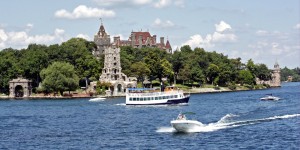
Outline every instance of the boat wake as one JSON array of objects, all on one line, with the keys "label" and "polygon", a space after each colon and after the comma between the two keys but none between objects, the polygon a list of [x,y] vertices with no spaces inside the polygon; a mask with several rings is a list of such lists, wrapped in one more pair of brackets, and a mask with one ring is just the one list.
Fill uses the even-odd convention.
[{"label": "boat wake", "polygon": [[124,103],[119,103],[114,105],[121,106],[126,106],[126,104]]},{"label": "boat wake", "polygon": [[98,98],[94,98],[89,100],[91,102],[100,102],[105,100],[107,98],[99,97]]},{"label": "boat wake", "polygon": [[[235,121],[234,122],[234,118],[238,117],[238,115],[230,114],[228,114],[223,117],[217,122],[215,123],[203,124],[203,126],[200,126],[194,129],[189,131],[189,132],[193,133],[194,132],[212,132],[217,131],[223,129],[231,128],[248,125],[261,123],[264,122],[269,122],[275,120],[287,119],[289,118],[300,117],[300,114],[285,115],[279,116],[275,116],[266,118],[249,120]],[[156,132],[167,133],[178,132],[172,127],[161,127],[157,129]]]}]

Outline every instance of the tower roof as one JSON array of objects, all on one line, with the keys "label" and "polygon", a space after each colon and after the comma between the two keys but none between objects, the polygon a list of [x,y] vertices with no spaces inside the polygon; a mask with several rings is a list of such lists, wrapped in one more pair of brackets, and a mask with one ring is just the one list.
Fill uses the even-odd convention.
[{"label": "tower roof", "polygon": [[171,44],[170,46],[169,40],[167,40],[165,48],[167,49],[171,49]]},{"label": "tower roof", "polygon": [[102,22],[102,21],[101,19],[101,23],[98,33],[99,36],[104,37],[106,34],[104,26]]}]

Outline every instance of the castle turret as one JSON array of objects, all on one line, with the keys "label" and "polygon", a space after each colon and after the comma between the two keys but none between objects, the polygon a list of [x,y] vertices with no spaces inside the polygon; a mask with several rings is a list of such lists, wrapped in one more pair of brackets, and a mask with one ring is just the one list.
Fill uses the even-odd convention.
[{"label": "castle turret", "polygon": [[124,95],[127,87],[136,87],[136,82],[134,81],[129,81],[128,77],[123,73],[122,72],[120,57],[120,48],[118,47],[120,43],[120,37],[114,37],[114,43],[110,44],[110,37],[106,32],[104,27],[102,23],[99,29],[99,30],[95,36],[94,35],[94,40],[97,46],[97,50],[99,55],[104,53],[104,66],[102,70],[102,72],[99,79],[100,82],[109,82],[112,86],[106,91],[106,95],[113,96]]},{"label": "castle turret", "polygon": [[97,49],[93,51],[94,57],[95,55],[98,59],[101,54],[104,54],[105,47],[106,48],[110,46],[110,35],[107,34],[104,27],[102,23],[101,24],[99,30],[97,33],[94,37],[94,42],[96,43],[97,47]]},{"label": "castle turret", "polygon": [[271,85],[269,86],[275,87],[279,87],[281,86],[281,82],[280,77],[281,79],[280,72],[280,68],[278,62],[276,61],[274,65],[274,68],[272,72],[272,76]]}]

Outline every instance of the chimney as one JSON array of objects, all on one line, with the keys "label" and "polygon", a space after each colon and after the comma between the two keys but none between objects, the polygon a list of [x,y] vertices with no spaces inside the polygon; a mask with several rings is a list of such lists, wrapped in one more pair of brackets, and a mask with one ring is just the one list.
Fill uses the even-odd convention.
[{"label": "chimney", "polygon": [[114,42],[112,42],[118,46],[120,46],[120,36],[116,36],[118,37],[114,37]]},{"label": "chimney", "polygon": [[139,46],[141,49],[142,45],[142,34],[140,34],[139,37]]},{"label": "chimney", "polygon": [[160,44],[164,45],[164,37],[160,37]]},{"label": "chimney", "polygon": [[136,41],[135,37],[135,33],[133,31],[131,34],[131,43],[132,41],[131,46],[134,47],[135,45],[135,39]]},{"label": "chimney", "polygon": [[156,44],[156,35],[153,35],[153,44]]}]

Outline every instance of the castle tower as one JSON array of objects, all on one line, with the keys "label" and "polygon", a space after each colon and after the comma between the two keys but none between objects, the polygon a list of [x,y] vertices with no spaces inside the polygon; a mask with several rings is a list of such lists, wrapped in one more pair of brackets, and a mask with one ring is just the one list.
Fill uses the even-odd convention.
[{"label": "castle tower", "polygon": [[109,47],[105,49],[104,53],[105,57],[104,62],[104,68],[102,69],[102,73],[99,80],[107,82],[116,81],[126,81],[124,80],[128,77],[122,73],[121,70],[122,70],[120,60],[120,48],[116,48],[114,45],[113,47]]},{"label": "castle tower", "polygon": [[101,24],[100,28],[98,32],[95,36],[94,40],[97,46],[98,53],[99,55],[104,54],[104,66],[102,70],[102,73],[99,80],[101,82],[107,82],[111,83],[112,87],[107,91],[106,95],[111,96],[120,96],[125,95],[126,89],[128,87],[136,87],[136,82],[131,79],[133,78],[128,78],[122,71],[120,57],[120,49],[117,45],[113,44],[110,43],[110,37],[105,31],[105,29],[102,23]]},{"label": "castle tower", "polygon": [[110,45],[110,35],[107,34],[104,27],[102,21],[98,32],[95,36],[94,34],[94,42],[96,43],[97,47],[98,48],[94,50],[93,55],[98,58],[99,58],[101,54],[104,54],[105,47],[106,48],[110,47],[111,43]]},{"label": "castle tower", "polygon": [[270,86],[275,87],[280,87],[281,85],[281,81],[280,77],[281,79],[280,72],[280,68],[278,63],[276,60],[273,71],[272,72],[272,77],[271,81]]}]

